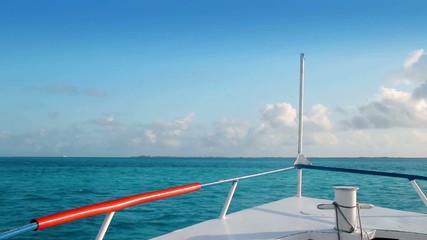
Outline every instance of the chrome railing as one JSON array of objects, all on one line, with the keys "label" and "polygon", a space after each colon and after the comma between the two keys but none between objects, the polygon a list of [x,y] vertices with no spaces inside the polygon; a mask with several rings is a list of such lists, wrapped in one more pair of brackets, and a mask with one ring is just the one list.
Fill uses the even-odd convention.
[{"label": "chrome railing", "polygon": [[209,183],[202,184],[202,187],[210,186],[230,182],[232,182],[232,184],[226,200],[224,204],[223,208],[219,217],[220,219],[224,219],[227,214],[230,205],[234,195],[239,180],[247,179],[266,175],[290,170],[295,169],[295,168],[296,167],[292,166],[290,167],[284,168],[265,172],[237,177],[223,180],[221,180]]},{"label": "chrome railing", "polygon": [[295,167],[299,169],[310,169],[327,171],[342,172],[359,174],[370,175],[390,177],[399,178],[403,178],[409,180],[411,184],[415,190],[426,206],[427,206],[427,200],[426,196],[416,181],[417,180],[422,180],[427,181],[427,176],[423,176],[407,174],[394,173],[377,171],[367,170],[352,169],[342,168],[331,167],[319,166],[300,164],[296,164]]}]

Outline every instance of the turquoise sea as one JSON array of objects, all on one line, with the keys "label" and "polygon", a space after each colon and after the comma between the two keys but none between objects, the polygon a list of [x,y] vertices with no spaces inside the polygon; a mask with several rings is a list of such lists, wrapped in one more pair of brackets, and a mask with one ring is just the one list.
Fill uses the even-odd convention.
[{"label": "turquoise sea", "polygon": [[[153,190],[195,182],[207,183],[213,181],[291,166],[294,158],[102,158],[51,158],[21,157],[19,158],[0,158],[0,232],[26,224],[32,219],[68,209]],[[202,221],[218,217],[231,185],[230,182],[204,188],[197,192],[186,195],[144,204],[117,212],[104,239],[148,239]],[[312,170],[304,170],[304,196],[333,199],[333,185],[351,185],[360,187],[359,194],[359,202],[423,213],[427,213],[427,209],[407,180],[384,177],[360,175]],[[233,201],[230,208],[230,213],[246,208],[295,195],[296,191],[296,171],[293,170],[240,181]],[[383,158],[310,158],[315,165],[363,169],[421,175],[427,176],[427,159]],[[105,216],[98,216],[35,232],[31,232],[20,236],[15,239],[94,239]],[[427,182],[419,181],[420,187],[427,193]]]}]

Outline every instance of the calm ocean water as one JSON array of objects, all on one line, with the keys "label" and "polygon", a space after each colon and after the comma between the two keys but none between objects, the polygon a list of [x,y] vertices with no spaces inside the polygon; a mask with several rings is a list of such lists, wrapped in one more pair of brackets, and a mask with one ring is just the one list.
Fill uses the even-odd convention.
[{"label": "calm ocean water", "polygon": [[[32,219],[68,209],[139,193],[194,182],[206,183],[222,179],[244,175],[291,166],[294,160],[289,158],[109,158],[0,158],[0,232],[26,224]],[[229,183],[204,188],[200,191],[186,195],[133,207],[117,212],[104,239],[148,239],[202,221],[218,217],[230,187]],[[333,199],[333,185],[355,185],[359,187],[359,202],[367,203],[404,210],[427,213],[427,209],[407,180],[382,177],[304,170],[304,196]],[[229,212],[232,212],[294,195],[296,191],[296,171],[289,171],[240,181]],[[312,163],[317,165],[376,170],[422,175],[427,175],[427,159],[357,158],[333,159],[311,158]],[[41,231],[24,234],[16,239],[94,239],[105,216],[97,216]],[[419,181],[421,188],[427,192],[427,182]]]}]

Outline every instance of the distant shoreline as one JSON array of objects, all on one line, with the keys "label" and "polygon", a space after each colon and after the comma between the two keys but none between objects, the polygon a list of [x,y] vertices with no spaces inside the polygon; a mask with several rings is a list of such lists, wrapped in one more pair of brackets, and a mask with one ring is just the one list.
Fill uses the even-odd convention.
[{"label": "distant shoreline", "polygon": [[[32,158],[62,158],[66,159],[89,158],[97,159],[101,158],[114,159],[127,159],[131,158],[136,159],[274,159],[295,160],[297,157],[267,157],[269,156],[263,157],[238,157],[204,156],[159,156],[143,155],[138,156],[66,156],[68,157],[60,156],[0,156],[1,159],[9,159]],[[404,159],[419,160],[427,160],[427,157],[307,157],[308,160],[312,159],[318,161],[326,160],[331,159],[352,160],[357,159],[369,159],[376,160],[374,159],[400,160]]]}]

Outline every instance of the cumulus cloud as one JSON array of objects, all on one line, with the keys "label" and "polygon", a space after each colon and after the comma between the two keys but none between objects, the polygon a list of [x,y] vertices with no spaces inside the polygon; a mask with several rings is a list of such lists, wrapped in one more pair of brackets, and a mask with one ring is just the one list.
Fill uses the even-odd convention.
[{"label": "cumulus cloud", "polygon": [[404,62],[403,66],[405,70],[412,68],[413,65],[418,62],[421,57],[424,53],[424,49],[418,49],[410,53],[406,60]]},{"label": "cumulus cloud", "polygon": [[186,130],[188,130],[189,126],[192,122],[195,115],[195,113],[191,113],[182,118],[171,121],[165,120],[159,120],[153,123],[145,129],[144,133],[144,137],[146,138],[149,143],[159,145],[174,147],[181,146],[181,137]]},{"label": "cumulus cloud", "polygon": [[[296,151],[297,140],[298,122],[297,111],[290,103],[282,103],[266,104],[258,110],[259,116],[259,122],[250,124],[248,121],[224,118],[222,121],[216,124],[216,128],[214,133],[209,134],[203,138],[204,147],[210,147],[210,150],[215,149],[222,151],[228,149],[230,153],[232,149],[235,155],[261,155],[265,156],[278,155],[290,155]],[[321,104],[317,104],[310,108],[305,115],[305,124],[310,130],[306,135],[307,144],[320,143],[328,145],[337,143],[337,139],[331,130],[333,128],[328,116],[329,112],[327,108]]]},{"label": "cumulus cloud", "polygon": [[42,155],[58,155],[55,151],[55,147],[61,142],[61,137],[58,131],[54,130],[41,129],[22,133],[10,132],[0,132],[0,150],[3,154],[18,155],[18,156],[27,155],[37,156]]},{"label": "cumulus cloud", "polygon": [[275,128],[293,128],[297,126],[297,114],[295,109],[288,103],[277,103],[275,104],[267,104],[260,110],[262,123],[270,127]]},{"label": "cumulus cloud", "polygon": [[215,128],[213,133],[203,134],[200,138],[203,146],[208,147],[215,147],[236,146],[244,146],[249,132],[251,128],[250,123],[247,121],[240,120],[227,118],[223,118],[222,120],[214,124]]},{"label": "cumulus cloud", "polygon": [[226,143],[230,143],[234,145],[238,144],[241,140],[245,139],[247,135],[250,128],[250,126],[249,122],[241,120],[238,120],[225,118],[220,121],[220,122],[216,124],[217,129],[217,133],[216,136],[222,138],[228,142]]},{"label": "cumulus cloud", "polygon": [[427,60],[425,56],[424,49],[419,49],[410,53],[404,62],[402,68],[388,73],[386,79],[385,83],[390,83],[398,87],[401,84],[405,84],[411,86],[417,86],[426,82],[427,80],[427,71],[424,69],[427,69]]},{"label": "cumulus cloud", "polygon": [[[41,130],[17,134],[0,128],[0,151],[7,153],[12,149],[30,155],[41,153],[49,155],[70,155],[74,153],[84,155],[174,155],[182,156],[195,155],[226,156],[291,156],[296,153],[297,146],[298,114],[296,108],[287,102],[265,104],[256,112],[257,120],[236,119],[225,117],[209,125],[194,125],[195,112],[179,118],[168,120],[157,120],[150,123],[139,122],[131,124],[121,122],[118,114],[108,114],[76,125],[67,129],[60,130],[41,128]],[[308,155],[339,156],[360,156],[362,152],[371,156],[402,155],[402,151],[394,146],[403,146],[408,154],[419,156],[427,141],[427,63],[423,48],[410,53],[399,69],[389,74],[384,84],[374,96],[364,104],[357,106],[339,106],[332,110],[320,103],[306,108],[304,119],[304,150]],[[89,89],[82,89],[66,85],[50,85],[37,89],[45,92],[72,96],[89,95]],[[331,120],[331,115],[339,112],[341,126]],[[59,119],[59,112],[51,112],[48,116],[52,119]],[[413,141],[402,141],[402,139],[413,139]],[[394,81],[390,86],[390,78]],[[91,95],[97,95],[95,90]]]},{"label": "cumulus cloud", "polygon": [[191,124],[195,115],[193,112],[183,117],[172,120],[158,120],[147,124],[139,123],[129,124],[120,122],[116,114],[109,114],[91,120],[75,123],[70,127],[63,129],[49,129],[45,128],[35,131],[16,133],[0,130],[0,152],[13,155],[54,156],[59,156],[63,155],[72,156],[126,156],[149,155],[183,155],[182,152],[189,156],[195,153],[188,150],[195,146],[193,142],[188,141],[190,134]]},{"label": "cumulus cloud", "polygon": [[334,133],[330,132],[315,132],[310,135],[312,140],[314,144],[322,146],[329,145],[335,145],[338,143],[338,139]]},{"label": "cumulus cloud", "polygon": [[312,128],[318,130],[323,130],[327,131],[332,129],[332,124],[328,116],[329,112],[329,111],[326,106],[325,106],[321,104],[316,104],[305,114],[304,122],[308,125],[312,125],[311,129]]},{"label": "cumulus cloud", "polygon": [[420,85],[416,88],[414,90],[412,94],[413,97],[417,99],[427,99],[427,78],[426,81]]},{"label": "cumulus cloud", "polygon": [[[146,131],[145,129],[144,135],[149,142],[153,144],[155,144],[157,139],[157,135],[155,134],[153,130],[149,129],[147,129]],[[133,138],[133,142],[136,143],[141,143],[141,139],[139,138],[138,137],[135,142],[135,139],[136,138]]]},{"label": "cumulus cloud", "polygon": [[419,127],[423,128],[427,127],[427,62],[424,58],[424,49],[419,49],[409,54],[404,63],[403,69],[391,74],[395,78],[396,82],[404,82],[413,86],[412,90],[398,90],[399,86],[391,87],[382,86],[379,93],[366,104],[358,107],[358,112],[350,118],[343,120],[344,126],[350,129],[354,128],[359,129],[363,129],[374,128],[378,129],[385,128],[394,128],[398,127],[415,128]]},{"label": "cumulus cloud", "polygon": [[411,137],[415,139],[419,142],[423,144],[427,144],[427,135],[425,131],[415,130],[414,129],[411,133],[412,135]]},{"label": "cumulus cloud", "polygon": [[257,124],[244,120],[224,118],[220,121],[215,123],[213,131],[200,137],[201,146],[209,155],[226,156],[257,156],[261,155],[268,156],[274,154],[279,146],[285,146],[295,142],[297,125],[296,124],[296,113],[294,108],[288,103],[278,103],[274,104],[267,104],[258,111],[260,120]]},{"label": "cumulus cloud", "polygon": [[234,141],[245,138],[247,134],[248,130],[248,122],[244,121],[240,121],[231,119],[222,119],[221,123],[219,128],[225,138]]},{"label": "cumulus cloud", "polygon": [[412,98],[411,93],[390,88],[382,87],[380,90],[380,94],[374,99],[364,105],[359,107],[359,113],[352,118],[344,121],[344,124],[351,128],[357,128],[361,129],[366,128],[381,128],[404,127],[427,127],[427,104],[426,99]]},{"label": "cumulus cloud", "polygon": [[267,104],[259,110],[260,118],[260,124],[252,127],[248,136],[248,142],[250,147],[264,151],[268,151],[277,147],[292,144],[295,142],[296,136],[296,131],[298,127],[297,112],[291,104],[283,102],[284,103]]}]

